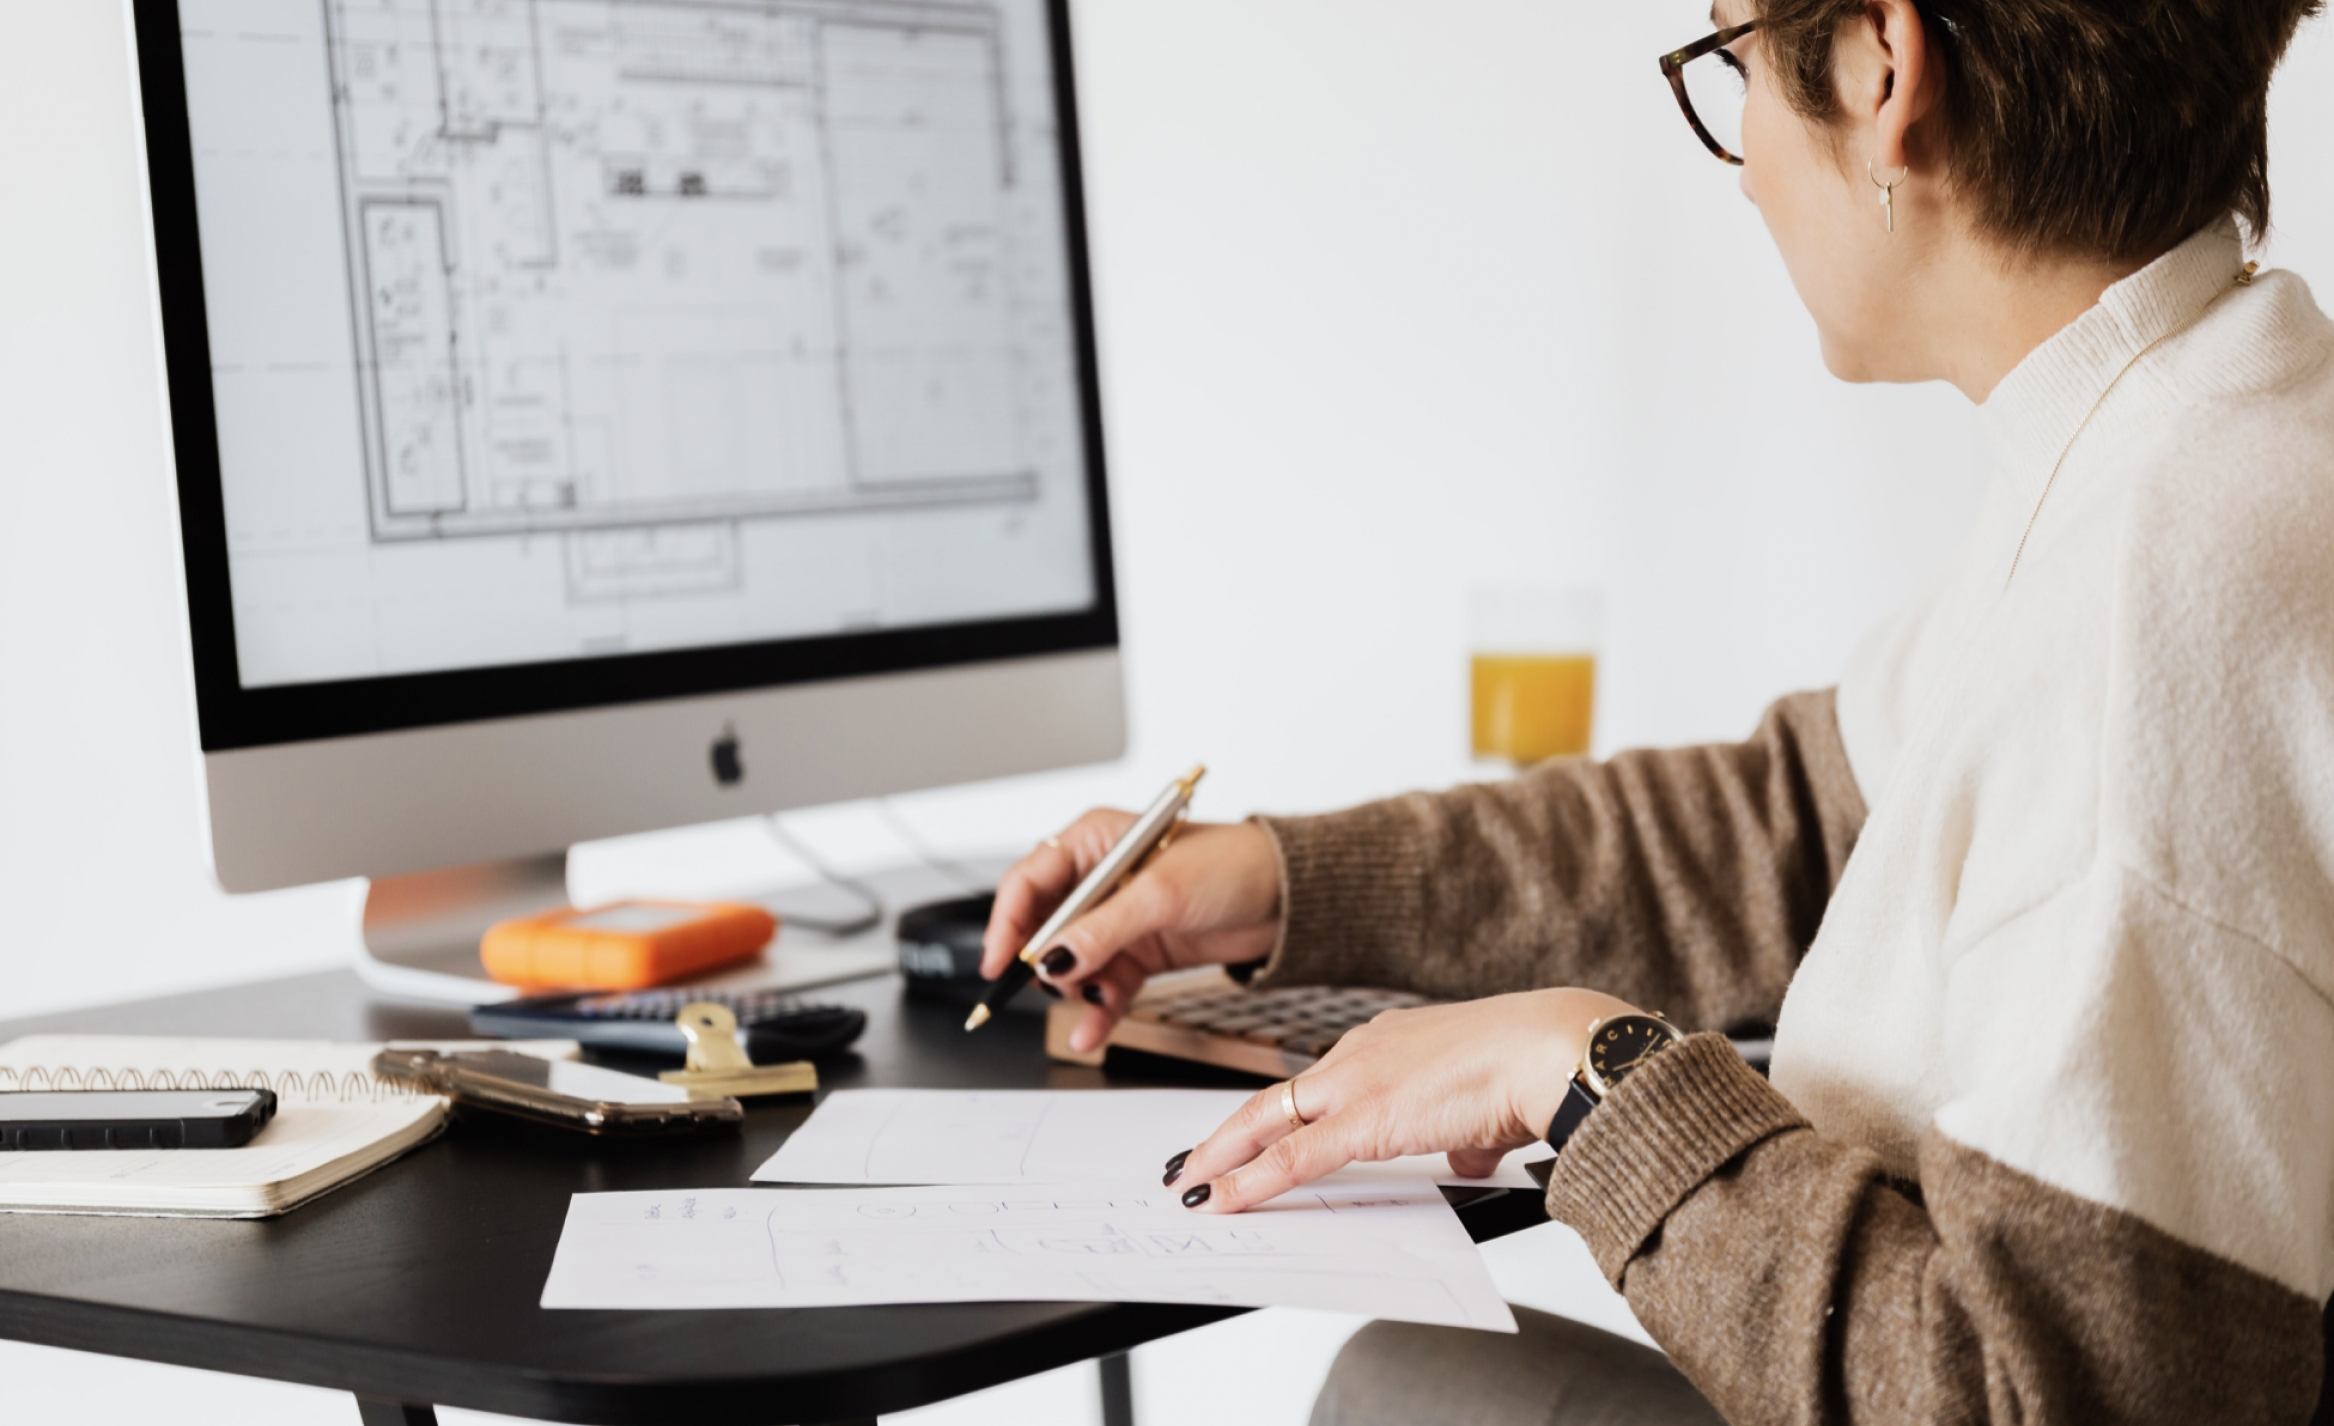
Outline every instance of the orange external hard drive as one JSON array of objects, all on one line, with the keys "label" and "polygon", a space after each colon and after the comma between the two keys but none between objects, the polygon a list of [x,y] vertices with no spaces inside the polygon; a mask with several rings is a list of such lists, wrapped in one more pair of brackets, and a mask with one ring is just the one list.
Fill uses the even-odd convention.
[{"label": "orange external hard drive", "polygon": [[631,990],[661,985],[686,976],[755,957],[770,943],[779,928],[777,918],[761,907],[731,903],[694,904],[628,900],[588,910],[571,909],[501,922],[487,931],[480,944],[484,969],[497,982],[535,989]]}]

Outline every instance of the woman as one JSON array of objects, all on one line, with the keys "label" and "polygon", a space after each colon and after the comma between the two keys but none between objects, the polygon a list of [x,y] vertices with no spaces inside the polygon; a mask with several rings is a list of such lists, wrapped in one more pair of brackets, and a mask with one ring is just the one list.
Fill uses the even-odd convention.
[{"label": "woman", "polygon": [[[1043,958],[1050,984],[1093,1003],[1078,1039],[1097,1044],[1149,973],[1214,961],[1270,984],[1341,981],[1407,988],[1466,1003],[1385,1015],[1169,1165],[1195,1212],[1235,1213],[1350,1161],[1443,1149],[1463,1172],[1552,1132],[1564,1141],[1547,1195],[1675,1364],[1535,1313],[1520,1339],[1372,1326],[1340,1358],[1317,1420],[2307,1420],[2322,1385],[2321,1312],[2334,1285],[2334,330],[2294,276],[2252,272],[2235,221],[2265,231],[2266,87],[2307,0],[1719,0],[1719,33],[1664,65],[1726,64],[1746,76],[1740,171],[1844,380],[1950,380],[1977,404],[1999,466],[1972,539],[1932,595],[1876,635],[1834,691],[1784,698],[1746,744],[1555,764],[1509,783],[1398,799],[1334,815],[1195,829]],[[1004,884],[986,948],[992,974],[1128,819],[1097,811],[1022,862]],[[1712,1031],[1765,1019],[1779,1023],[1771,1086]],[[1592,1026],[1628,1031],[1627,1058],[1580,1074]]]}]

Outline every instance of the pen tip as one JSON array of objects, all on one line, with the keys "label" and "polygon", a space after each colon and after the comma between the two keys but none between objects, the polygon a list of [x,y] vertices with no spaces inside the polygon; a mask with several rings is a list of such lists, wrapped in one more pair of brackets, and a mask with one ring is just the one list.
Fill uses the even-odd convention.
[{"label": "pen tip", "polygon": [[968,1032],[977,1029],[986,1023],[991,1017],[989,1006],[977,1004],[966,1020],[964,1028]]}]

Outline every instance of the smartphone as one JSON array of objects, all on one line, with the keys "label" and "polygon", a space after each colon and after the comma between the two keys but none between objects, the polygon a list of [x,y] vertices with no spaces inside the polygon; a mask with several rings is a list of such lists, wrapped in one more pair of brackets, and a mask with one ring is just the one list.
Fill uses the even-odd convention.
[{"label": "smartphone", "polygon": [[277,1095],[266,1089],[227,1090],[105,1090],[0,1092],[0,1151],[233,1148],[247,1145],[277,1110]]},{"label": "smartphone", "polygon": [[382,1076],[477,1107],[595,1135],[617,1137],[699,1132],[735,1126],[745,1118],[742,1105],[734,1098],[694,1099],[686,1089],[576,1061],[556,1061],[508,1051],[446,1053],[433,1050],[391,1049],[376,1056],[373,1069]]}]

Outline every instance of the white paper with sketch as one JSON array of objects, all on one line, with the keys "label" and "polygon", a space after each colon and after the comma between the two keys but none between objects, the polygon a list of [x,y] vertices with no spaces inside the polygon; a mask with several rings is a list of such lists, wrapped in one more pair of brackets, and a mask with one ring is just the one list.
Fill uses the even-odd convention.
[{"label": "white paper with sketch", "polygon": [[545,1309],[779,1308],[982,1301],[1108,1301],[1309,1308],[1386,1319],[1512,1332],[1516,1324],[1466,1231],[1433,1184],[1414,1180],[1312,1187],[1239,1215],[1195,1215],[1163,1188],[1118,1182],[982,1190],[978,1187],[678,1190],[574,1195],[541,1302]]},{"label": "white paper with sketch", "polygon": [[[1096,1090],[1056,1091],[872,1089],[834,1091],[753,1176],[754,1182],[838,1184],[1049,1183],[1078,1180],[1139,1180],[1177,1150],[1201,1142],[1250,1096],[1239,1090]],[[1342,1181],[1428,1178],[1442,1184],[1538,1189],[1522,1164],[1553,1153],[1543,1145],[1511,1154],[1490,1179],[1457,1178],[1441,1154],[1350,1166],[1339,1174]]]}]

